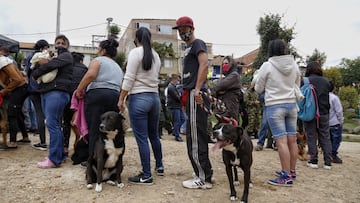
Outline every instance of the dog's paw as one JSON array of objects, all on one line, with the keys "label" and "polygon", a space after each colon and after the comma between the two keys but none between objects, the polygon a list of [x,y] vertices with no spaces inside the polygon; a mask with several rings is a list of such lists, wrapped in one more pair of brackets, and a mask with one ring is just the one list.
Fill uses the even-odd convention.
[{"label": "dog's paw", "polygon": [[88,184],[87,183],[86,188],[90,190],[91,188],[92,190],[92,184]]},{"label": "dog's paw", "polygon": [[249,183],[249,187],[252,188],[253,187],[253,183]]},{"label": "dog's paw", "polygon": [[230,200],[233,201],[237,201],[238,199],[238,197],[234,196],[230,196]]},{"label": "dog's paw", "polygon": [[97,192],[101,192],[102,190],[102,184],[96,184],[95,191]]},{"label": "dog's paw", "polygon": [[115,186],[116,184],[114,181],[110,180],[106,181],[106,183],[110,185]]},{"label": "dog's paw", "polygon": [[234,186],[239,186],[240,184],[240,182],[238,181],[234,181]]},{"label": "dog's paw", "polygon": [[119,188],[123,188],[125,186],[124,183],[118,183],[117,186]]}]

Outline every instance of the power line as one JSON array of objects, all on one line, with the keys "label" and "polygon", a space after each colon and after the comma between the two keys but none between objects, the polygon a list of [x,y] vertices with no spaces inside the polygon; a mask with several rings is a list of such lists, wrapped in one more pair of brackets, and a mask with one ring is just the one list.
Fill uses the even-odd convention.
[{"label": "power line", "polygon": [[[107,23],[101,23],[97,24],[81,27],[69,29],[61,30],[61,32],[69,32],[79,30],[85,29],[98,26],[106,24]],[[27,33],[17,34],[19,33],[15,34],[6,34],[4,35],[15,36],[24,36],[37,35],[52,34],[56,32],[42,32],[40,33]]]}]

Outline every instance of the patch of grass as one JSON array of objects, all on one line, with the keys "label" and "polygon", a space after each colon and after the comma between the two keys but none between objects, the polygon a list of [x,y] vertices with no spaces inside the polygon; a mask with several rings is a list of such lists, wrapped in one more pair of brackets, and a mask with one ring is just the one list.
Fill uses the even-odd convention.
[{"label": "patch of grass", "polygon": [[344,142],[360,142],[360,137],[359,139],[355,139],[347,137],[343,137],[342,140]]}]

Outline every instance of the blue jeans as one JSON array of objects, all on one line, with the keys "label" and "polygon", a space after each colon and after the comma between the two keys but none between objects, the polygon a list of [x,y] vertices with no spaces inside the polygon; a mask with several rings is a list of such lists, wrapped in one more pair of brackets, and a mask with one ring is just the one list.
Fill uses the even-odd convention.
[{"label": "blue jeans", "polygon": [[339,123],[338,125],[332,126],[330,126],[330,136],[332,147],[332,156],[335,157],[336,157],[338,153],[338,149],[342,140],[342,127]]},{"label": "blue jeans", "polygon": [[267,121],[272,133],[273,137],[275,140],[282,137],[287,136],[295,136],[296,134],[297,116],[297,111],[296,104],[294,103],[285,103],[283,104],[279,104],[268,106],[266,106],[266,113]]},{"label": "blue jeans", "polygon": [[158,93],[144,92],[146,93],[142,93],[134,94],[129,95],[129,114],[131,126],[136,139],[139,151],[142,166],[142,170],[145,178],[151,177],[150,152],[149,144],[148,143],[148,139],[150,140],[156,163],[156,168],[163,167],[162,158],[162,150],[159,133],[158,131],[160,114],[160,101]]},{"label": "blue jeans", "polygon": [[61,126],[62,120],[62,116],[64,108],[69,101],[70,100],[70,96],[68,92],[54,90],[41,94],[42,101],[42,105],[43,111],[45,115],[46,121],[46,126],[48,129],[50,135],[49,154],[48,158],[56,165],[59,166],[65,157],[64,148],[64,139],[62,130]]},{"label": "blue jeans", "polygon": [[258,141],[257,144],[263,146],[264,146],[265,141],[268,129],[269,129],[269,127],[266,116],[266,107],[264,106],[263,105],[262,121],[259,133]]},{"label": "blue jeans", "polygon": [[184,113],[180,107],[176,108],[170,108],[168,109],[172,112],[173,124],[173,133],[175,136],[176,137],[180,136],[180,129],[185,120],[185,118]]}]

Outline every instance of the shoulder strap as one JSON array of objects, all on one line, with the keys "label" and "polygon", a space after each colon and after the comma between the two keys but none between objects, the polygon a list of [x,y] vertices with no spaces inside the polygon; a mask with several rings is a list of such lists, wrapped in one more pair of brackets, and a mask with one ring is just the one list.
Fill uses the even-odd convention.
[{"label": "shoulder strap", "polygon": [[303,80],[305,85],[306,84],[310,84],[308,77],[304,77]]}]

